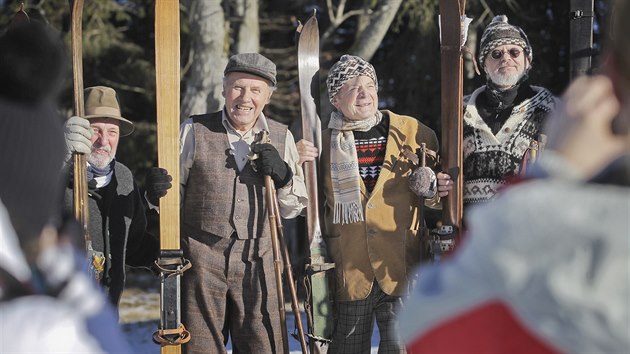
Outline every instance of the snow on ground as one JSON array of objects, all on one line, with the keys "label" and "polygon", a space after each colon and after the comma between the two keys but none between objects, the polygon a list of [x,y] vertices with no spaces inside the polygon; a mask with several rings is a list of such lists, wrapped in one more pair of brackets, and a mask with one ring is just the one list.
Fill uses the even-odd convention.
[{"label": "snow on ground", "polygon": [[[121,325],[124,332],[135,354],[160,354],[160,347],[152,342],[153,333],[157,330],[159,323],[159,284],[155,278],[149,273],[145,273],[134,274],[133,271],[130,275],[129,287],[124,291],[119,309]],[[291,353],[301,353],[301,349],[299,341],[293,338],[291,334],[294,328],[294,316],[291,310],[286,311],[287,324],[287,328],[289,332],[289,348]],[[379,338],[377,327],[374,325],[374,332],[372,336],[372,353],[377,353]],[[306,321],[304,313],[302,313],[302,321],[305,325]],[[228,350],[231,346],[228,342]]]}]

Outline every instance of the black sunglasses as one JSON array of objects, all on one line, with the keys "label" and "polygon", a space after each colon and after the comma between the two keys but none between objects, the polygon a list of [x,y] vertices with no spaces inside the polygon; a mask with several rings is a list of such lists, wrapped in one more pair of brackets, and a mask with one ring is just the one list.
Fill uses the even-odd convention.
[{"label": "black sunglasses", "polygon": [[522,50],[517,48],[512,48],[508,50],[493,50],[491,53],[491,57],[496,60],[502,58],[505,52],[509,54],[511,58],[515,59],[519,57],[522,52]]}]

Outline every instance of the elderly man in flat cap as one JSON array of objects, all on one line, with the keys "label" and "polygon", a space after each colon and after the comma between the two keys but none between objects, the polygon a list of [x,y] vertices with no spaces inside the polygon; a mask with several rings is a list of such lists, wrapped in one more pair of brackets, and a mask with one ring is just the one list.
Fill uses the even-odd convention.
[{"label": "elderly man in flat cap", "polygon": [[[421,200],[416,194],[426,198],[426,205],[437,208],[439,204],[439,197],[447,195],[449,191],[439,192],[437,186],[449,181],[445,173],[436,174],[429,168],[425,168],[425,188],[410,190],[410,176],[420,170],[413,160],[405,157],[405,150],[417,154],[424,142],[429,150],[437,152],[438,140],[433,130],[411,117],[399,115],[387,110],[378,110],[378,83],[375,71],[371,64],[357,56],[345,55],[329,71],[327,82],[330,101],[336,109],[331,115],[328,127],[322,134],[321,176],[323,180],[324,197],[325,235],[329,252],[336,266],[336,321],[330,351],[334,353],[370,353],[372,328],[376,319],[380,335],[379,352],[400,353],[406,351],[397,334],[395,315],[407,290],[412,268],[419,262],[422,254],[421,244],[424,222],[419,215]],[[300,141],[303,160],[313,160],[307,143]],[[434,165],[434,160],[426,158],[430,165]]]},{"label": "elderly man in flat cap", "polygon": [[487,83],[464,98],[464,188],[463,195],[465,207],[481,204],[494,198],[498,190],[510,179],[521,174],[528,165],[530,148],[538,148],[543,146],[545,138],[541,135],[543,123],[548,115],[556,106],[557,98],[545,88],[529,85],[528,74],[532,67],[533,51],[527,36],[520,27],[509,24],[505,14],[495,17],[484,31],[480,41],[479,62],[486,75]]},{"label": "elderly man in flat cap", "polygon": [[[130,135],[134,128],[133,123],[122,116],[115,89],[102,86],[85,88],[85,117],[70,117],[65,124],[65,136],[67,148],[66,165],[72,171],[72,153],[77,152],[87,154],[87,166],[89,197],[89,215],[88,230],[92,240],[92,248],[90,257],[101,283],[108,293],[110,301],[117,307],[124,288],[125,278],[125,265],[150,267],[158,255],[159,243],[155,237],[146,231],[147,223],[146,208],[139,188],[136,184],[132,173],[126,166],[115,159],[120,137]],[[73,195],[73,183],[69,182],[65,195],[65,208],[69,213],[72,209]]]},{"label": "elderly man in flat cap", "polygon": [[[225,105],[222,111],[189,117],[182,125],[180,131],[181,144],[180,167],[182,206],[182,246],[185,256],[194,265],[182,279],[182,320],[191,334],[191,341],[183,346],[186,353],[226,353],[225,346],[229,338],[235,351],[242,353],[282,353],[283,347],[271,244],[270,229],[268,218],[263,176],[269,174],[275,185],[280,214],[284,219],[298,216],[308,202],[302,169],[298,163],[299,158],[294,139],[287,127],[266,117],[262,112],[276,87],[276,65],[267,58],[257,53],[241,53],[231,57],[224,71],[223,90]],[[264,130],[269,133],[270,143],[258,143],[255,136]],[[251,152],[259,155],[251,164],[248,157]]]}]

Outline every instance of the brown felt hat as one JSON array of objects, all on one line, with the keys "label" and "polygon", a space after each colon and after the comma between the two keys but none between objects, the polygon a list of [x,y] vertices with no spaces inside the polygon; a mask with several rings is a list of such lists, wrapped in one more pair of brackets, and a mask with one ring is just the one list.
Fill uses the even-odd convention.
[{"label": "brown felt hat", "polygon": [[115,90],[111,88],[103,86],[87,87],[84,92],[85,98],[85,118],[89,120],[93,118],[112,118],[120,121],[120,136],[125,136],[130,134],[134,131],[134,126],[132,122],[122,117],[118,101]]},{"label": "brown felt hat", "polygon": [[242,53],[231,56],[224,71],[224,76],[231,72],[243,72],[255,75],[263,78],[271,82],[273,87],[277,85],[276,72],[276,65],[269,59],[258,53]]}]

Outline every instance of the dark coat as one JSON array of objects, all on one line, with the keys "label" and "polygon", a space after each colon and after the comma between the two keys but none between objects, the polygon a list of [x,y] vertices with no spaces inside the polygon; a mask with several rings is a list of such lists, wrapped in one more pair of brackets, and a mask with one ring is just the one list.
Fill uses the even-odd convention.
[{"label": "dark coat", "polygon": [[[134,180],[131,172],[123,163],[116,162],[112,179],[107,186],[90,192],[89,205],[90,220],[89,225],[89,230],[93,243],[94,250],[102,252],[107,256],[104,273],[101,283],[108,293],[111,303],[117,305],[121,297],[125,282],[125,265],[150,267],[157,258],[159,251],[159,240],[151,234],[146,231],[147,226],[146,209],[139,189]],[[65,206],[67,210],[72,210],[72,188],[66,188],[65,197]]]}]

